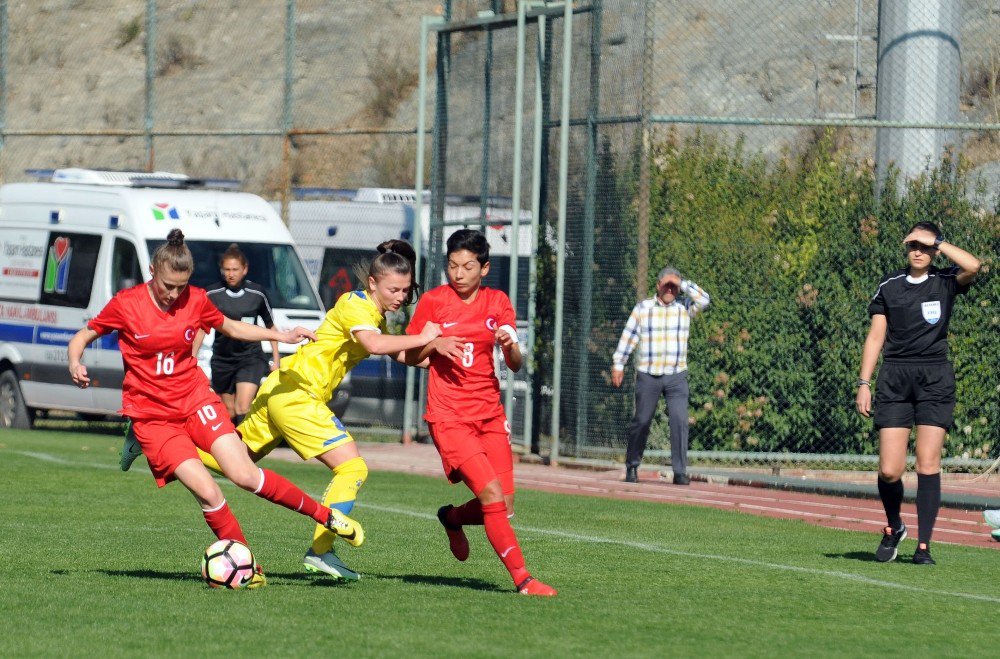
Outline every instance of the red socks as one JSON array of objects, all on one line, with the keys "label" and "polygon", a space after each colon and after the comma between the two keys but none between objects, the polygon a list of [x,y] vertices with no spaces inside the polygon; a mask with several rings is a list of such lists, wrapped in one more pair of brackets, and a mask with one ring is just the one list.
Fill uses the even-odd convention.
[{"label": "red socks", "polygon": [[521,583],[530,576],[524,565],[524,559],[515,534],[510,524],[505,503],[501,501],[496,503],[486,504],[481,506],[483,521],[487,538],[514,580],[515,584]]},{"label": "red socks", "polygon": [[246,539],[237,520],[224,500],[222,504],[218,507],[210,510],[202,510],[204,516],[207,523],[215,534],[218,539],[235,540],[247,545]]},{"label": "red socks", "polygon": [[279,505],[312,518],[319,524],[325,525],[330,515],[330,510],[312,499],[296,486],[285,478],[271,470],[260,469],[261,481],[254,494]]},{"label": "red socks", "polygon": [[478,499],[471,499],[461,506],[455,507],[451,510],[448,518],[448,522],[455,526],[478,525],[483,525],[484,521],[483,509],[481,504]]}]

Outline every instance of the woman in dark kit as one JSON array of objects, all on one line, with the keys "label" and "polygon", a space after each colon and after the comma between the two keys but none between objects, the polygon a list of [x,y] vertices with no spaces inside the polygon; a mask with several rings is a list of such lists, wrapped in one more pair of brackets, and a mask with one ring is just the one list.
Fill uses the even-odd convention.
[{"label": "woman in dark kit", "polygon": [[[975,256],[946,241],[935,223],[921,222],[913,226],[904,240],[909,267],[884,276],[869,305],[871,324],[863,349],[856,401],[857,411],[865,417],[874,416],[874,423],[879,432],[880,451],[878,489],[887,517],[882,539],[875,556],[880,563],[896,559],[899,544],[907,535],[907,528],[899,515],[905,489],[901,479],[905,470],[908,444],[912,426],[916,425],[916,446],[918,545],[912,559],[915,564],[935,564],[928,547],[940,504],[940,460],[946,432],[952,425],[956,399],[954,370],[948,358],[947,332],[956,296],[965,293],[981,266]],[[871,379],[880,353],[884,357],[872,403]],[[931,262],[939,252],[956,265],[945,269],[936,268]]]},{"label": "woman in dark kit", "polygon": [[[277,342],[271,341],[271,360],[270,365],[259,342],[245,342],[234,340],[217,333],[213,346],[213,353],[211,361],[211,382],[213,390],[220,395],[231,417],[237,425],[247,413],[264,377],[277,368],[280,358]],[[246,279],[248,268],[248,260],[237,244],[233,242],[218,260],[223,281],[207,290],[208,297],[225,316],[231,319],[252,323],[259,317],[266,328],[273,328],[274,322],[264,287]],[[204,336],[200,335],[195,346],[195,355]]]}]

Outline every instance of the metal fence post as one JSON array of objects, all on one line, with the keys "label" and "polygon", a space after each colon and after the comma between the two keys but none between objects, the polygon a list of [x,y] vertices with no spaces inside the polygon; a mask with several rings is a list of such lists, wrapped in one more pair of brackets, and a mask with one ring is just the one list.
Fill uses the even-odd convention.
[{"label": "metal fence post", "polygon": [[147,171],[153,171],[155,167],[155,154],[153,141],[154,121],[153,117],[154,111],[154,89],[156,54],[156,0],[146,0],[145,71],[144,127],[146,151]]},{"label": "metal fence post", "polygon": [[582,239],[583,243],[583,274],[581,284],[576,405],[574,444],[578,456],[579,445],[587,443],[589,376],[589,347],[592,324],[593,268],[594,263],[597,162],[596,158],[598,131],[597,119],[599,114],[602,11],[601,0],[593,0],[591,18],[590,51],[590,93],[587,118],[586,176]]},{"label": "metal fence post", "polygon": [[8,47],[9,36],[8,13],[8,0],[0,0],[0,176],[3,172],[3,159],[6,137],[7,123],[6,125],[8,97],[8,62],[9,58]]},{"label": "metal fence post", "polygon": [[636,289],[637,299],[646,298],[649,263],[650,170],[649,163],[650,139],[650,117],[653,51],[653,17],[652,5],[655,0],[647,0],[644,9],[644,40],[642,70],[640,85],[640,152],[638,157],[639,177],[637,213],[637,244]]},{"label": "metal fence post", "polygon": [[293,127],[293,98],[295,43],[296,35],[295,30],[296,0],[286,0],[286,12],[284,46],[285,47],[282,126],[283,138],[282,169],[283,178],[280,195],[281,201],[281,219],[287,227],[290,223],[290,210],[292,178],[291,167],[291,156],[292,142],[291,131]]},{"label": "metal fence post", "polygon": [[[529,3],[521,2],[518,7],[516,57],[513,162],[511,204],[511,246],[509,280],[509,291],[515,311],[517,310],[519,263],[519,238],[521,198],[521,174],[523,137],[524,85],[526,12]],[[513,420],[514,388],[514,373],[508,370],[508,378],[504,404],[508,420]]]},{"label": "metal fence post", "polygon": [[[414,282],[419,278],[423,256],[423,206],[424,170],[425,162],[426,108],[428,37],[431,25],[442,23],[441,17],[424,16],[421,20],[418,97],[418,118],[416,142],[415,181],[414,225],[412,231],[413,247],[416,255],[415,263]],[[415,439],[416,429],[414,420],[416,403],[413,399],[416,377],[419,371],[414,367],[407,367],[406,376],[402,440],[405,445]]]},{"label": "metal fence post", "polygon": [[565,2],[563,20],[563,58],[560,133],[558,218],[558,238],[556,278],[556,305],[555,309],[552,412],[550,429],[551,435],[550,461],[557,461],[559,454],[559,434],[561,395],[561,374],[563,351],[563,306],[565,273],[567,206],[568,164],[570,109],[570,86],[572,43],[572,2]]},{"label": "metal fence post", "polygon": [[525,430],[524,439],[526,451],[530,452],[534,446],[535,382],[535,364],[537,272],[537,252],[540,244],[539,233],[541,216],[542,162],[543,134],[547,108],[543,91],[543,77],[545,73],[547,42],[546,37],[547,19],[544,14],[538,17],[534,107],[534,121],[532,155],[532,183],[531,228],[533,255],[529,261],[528,286],[527,335],[526,342],[532,353],[526,364]]}]

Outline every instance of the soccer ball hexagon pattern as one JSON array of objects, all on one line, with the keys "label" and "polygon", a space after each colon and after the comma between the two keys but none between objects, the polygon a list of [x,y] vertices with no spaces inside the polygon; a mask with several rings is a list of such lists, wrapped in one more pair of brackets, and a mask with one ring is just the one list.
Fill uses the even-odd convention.
[{"label": "soccer ball hexagon pattern", "polygon": [[202,577],[208,585],[214,588],[238,589],[247,586],[253,578],[255,566],[255,560],[250,549],[246,545],[234,540],[218,540],[207,548],[202,560]]}]

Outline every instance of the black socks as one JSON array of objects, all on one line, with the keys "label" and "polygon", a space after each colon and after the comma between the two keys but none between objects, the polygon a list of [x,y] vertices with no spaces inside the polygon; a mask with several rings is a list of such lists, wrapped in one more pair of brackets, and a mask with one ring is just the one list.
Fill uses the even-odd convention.
[{"label": "black socks", "polygon": [[[878,490],[886,515],[888,525],[895,531],[899,529],[902,525],[900,514],[901,506],[904,494],[904,487],[901,479],[893,482],[884,481],[880,475],[878,481]],[[919,489],[918,491],[918,502],[919,500]],[[924,527],[921,523],[921,529]]]},{"label": "black socks", "polygon": [[933,529],[939,510],[941,502],[941,482],[940,473],[932,474],[923,474],[917,473],[918,483],[916,499],[918,522],[918,542],[929,545]]}]

